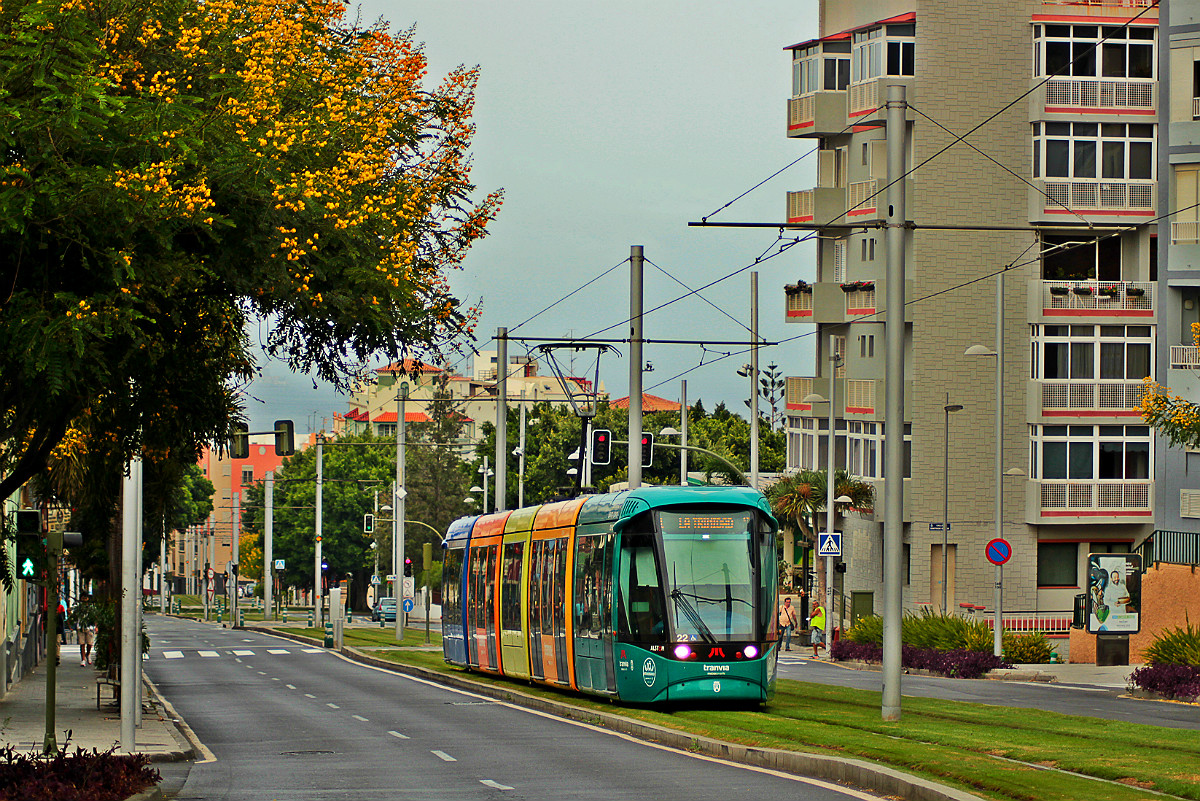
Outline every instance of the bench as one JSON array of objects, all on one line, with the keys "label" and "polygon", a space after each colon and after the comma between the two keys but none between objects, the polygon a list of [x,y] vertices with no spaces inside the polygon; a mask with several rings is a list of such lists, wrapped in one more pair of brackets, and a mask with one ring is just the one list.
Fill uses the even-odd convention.
[{"label": "bench", "polygon": [[120,680],[115,671],[110,669],[110,672],[96,678],[97,698],[97,709],[101,709],[101,696],[103,687],[108,686],[112,688],[113,698],[113,704],[119,703],[120,699]]}]

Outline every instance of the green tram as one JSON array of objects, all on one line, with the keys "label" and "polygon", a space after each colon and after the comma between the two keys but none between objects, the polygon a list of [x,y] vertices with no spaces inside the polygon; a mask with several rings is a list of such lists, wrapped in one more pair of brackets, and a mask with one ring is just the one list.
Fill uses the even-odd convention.
[{"label": "green tram", "polygon": [[765,702],[773,696],[776,674],[777,524],[763,495],[747,487],[644,487],[634,490],[593,496],[454,521],[444,542],[442,632],[445,661],[477,671],[638,703],[715,701]]}]

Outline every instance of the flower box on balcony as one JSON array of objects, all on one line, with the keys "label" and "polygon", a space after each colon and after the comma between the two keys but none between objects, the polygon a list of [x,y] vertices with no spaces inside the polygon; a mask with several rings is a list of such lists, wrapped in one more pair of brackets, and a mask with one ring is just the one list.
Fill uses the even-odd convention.
[{"label": "flower box on balcony", "polygon": [[801,280],[794,284],[785,285],[785,295],[807,294],[811,294],[813,290],[811,285],[806,282]]},{"label": "flower box on balcony", "polygon": [[1060,296],[1064,296],[1070,293],[1070,289],[1065,286],[1050,286],[1049,289],[1051,295]]},{"label": "flower box on balcony", "polygon": [[1142,287],[1128,286],[1125,287],[1125,294],[1130,297],[1139,297],[1144,296],[1146,290]]},{"label": "flower box on balcony", "polygon": [[853,282],[849,283],[844,283],[840,285],[843,292],[848,293],[854,292],[858,290],[858,282]]},{"label": "flower box on balcony", "polygon": [[1072,288],[1073,293],[1080,296],[1090,296],[1094,293],[1090,286],[1079,285]]},{"label": "flower box on balcony", "polygon": [[1097,293],[1099,296],[1111,298],[1116,298],[1119,293],[1119,286],[1102,286],[1098,288]]},{"label": "flower box on balcony", "polygon": [[861,281],[857,283],[857,288],[861,291],[873,291],[875,288],[875,283],[872,281]]}]

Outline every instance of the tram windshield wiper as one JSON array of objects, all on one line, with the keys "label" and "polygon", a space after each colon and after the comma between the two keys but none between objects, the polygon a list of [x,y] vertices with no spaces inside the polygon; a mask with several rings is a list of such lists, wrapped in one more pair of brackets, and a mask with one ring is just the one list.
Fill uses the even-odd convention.
[{"label": "tram windshield wiper", "polygon": [[714,645],[717,641],[714,635],[702,618],[683,592],[676,588],[671,591],[670,596],[676,603],[677,608],[681,609],[690,622],[694,626],[705,641]]}]

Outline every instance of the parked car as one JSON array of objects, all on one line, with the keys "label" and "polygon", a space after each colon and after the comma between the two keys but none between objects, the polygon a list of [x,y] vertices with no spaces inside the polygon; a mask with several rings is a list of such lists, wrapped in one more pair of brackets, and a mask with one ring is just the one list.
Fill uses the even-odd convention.
[{"label": "parked car", "polygon": [[377,622],[381,620],[395,622],[397,611],[396,599],[391,597],[385,597],[378,600],[372,609],[371,618],[372,622]]}]

